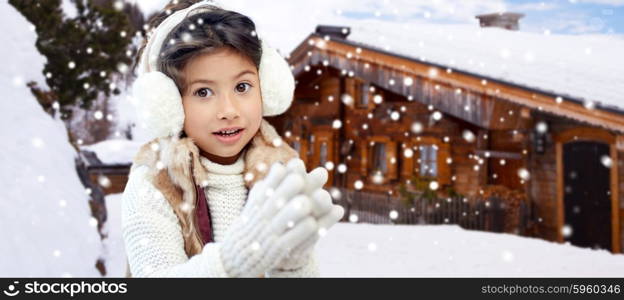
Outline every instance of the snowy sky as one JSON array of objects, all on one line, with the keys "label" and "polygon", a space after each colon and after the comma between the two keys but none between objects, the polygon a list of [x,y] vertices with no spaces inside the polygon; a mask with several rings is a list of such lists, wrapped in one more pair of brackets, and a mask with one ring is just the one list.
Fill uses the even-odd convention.
[{"label": "snowy sky", "polygon": [[[521,21],[521,31],[538,32],[542,33],[548,29],[551,33],[568,34],[609,33],[624,34],[624,0],[557,0],[545,1],[523,0],[365,0],[328,0],[306,1],[272,0],[268,6],[266,1],[248,0],[227,0],[230,8],[250,16],[256,24],[260,34],[265,33],[265,38],[274,46],[283,51],[290,52],[306,36],[313,31],[317,24],[338,25],[349,25],[349,21],[365,19],[379,19],[391,22],[427,21],[433,23],[461,23],[478,25],[474,16],[478,14],[506,11],[522,12],[526,15]],[[125,0],[137,2],[147,14],[163,7],[170,0]]]}]

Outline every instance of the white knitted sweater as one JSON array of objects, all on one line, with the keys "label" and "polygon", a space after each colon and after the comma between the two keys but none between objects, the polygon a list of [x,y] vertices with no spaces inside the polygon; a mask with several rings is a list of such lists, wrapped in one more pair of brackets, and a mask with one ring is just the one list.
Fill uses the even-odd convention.
[{"label": "white knitted sweater", "polygon": [[[239,216],[246,202],[247,190],[244,183],[243,174],[245,162],[242,155],[234,164],[224,165],[213,162],[202,156],[199,160],[208,173],[207,182],[202,182],[208,200],[213,228],[214,242],[205,245],[202,252],[189,258],[185,253],[181,226],[172,208],[161,192],[156,189],[146,178],[147,166],[138,166],[130,173],[128,182],[122,196],[122,233],[129,265],[133,277],[228,277],[220,260],[219,248],[229,227]],[[319,268],[314,251],[305,266],[297,270],[285,271],[275,269],[266,271],[265,277],[319,277]]]}]

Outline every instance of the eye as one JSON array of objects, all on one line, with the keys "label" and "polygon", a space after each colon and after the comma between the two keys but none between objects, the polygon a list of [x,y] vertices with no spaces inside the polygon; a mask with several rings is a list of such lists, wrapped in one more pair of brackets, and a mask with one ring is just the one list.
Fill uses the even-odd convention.
[{"label": "eye", "polygon": [[[205,93],[208,93],[206,92],[211,90],[207,88],[201,88],[199,89],[198,89],[193,93],[195,96],[204,97],[209,96]],[[212,95],[212,92],[211,93]]]},{"label": "eye", "polygon": [[[240,83],[239,83],[236,88],[237,91],[243,93],[249,90],[249,88],[253,87],[251,85],[251,84],[244,82]],[[242,91],[238,88],[240,87],[242,86],[240,85],[247,85],[250,87],[247,89]]]}]

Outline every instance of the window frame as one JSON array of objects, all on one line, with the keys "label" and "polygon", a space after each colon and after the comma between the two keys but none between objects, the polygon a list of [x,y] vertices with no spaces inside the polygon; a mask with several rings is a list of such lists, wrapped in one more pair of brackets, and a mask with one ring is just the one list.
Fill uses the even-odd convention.
[{"label": "window frame", "polygon": [[[447,163],[447,159],[452,158],[450,144],[444,142],[439,138],[431,136],[418,136],[403,142],[400,155],[402,163],[401,174],[403,178],[409,179],[413,176],[434,180],[441,184],[451,184],[451,164]],[[421,152],[419,146],[430,146],[432,145],[437,146],[436,157],[436,166],[437,168],[435,176],[421,176],[421,166],[418,166],[419,171],[416,171],[416,165],[421,157],[420,156]],[[411,148],[413,151],[413,155],[409,158],[405,157],[404,152],[406,148]]]},{"label": "window frame", "polygon": [[[373,178],[375,174],[375,170],[372,168],[375,161],[374,156],[374,145],[371,145],[371,142],[378,143],[385,143],[385,153],[387,154],[385,158],[387,168],[387,172],[384,174],[383,179],[379,184],[386,184],[393,180],[398,178],[397,165],[398,165],[397,148],[397,143],[386,136],[372,136],[365,139],[365,144],[361,144],[362,150],[362,163],[361,170],[366,170],[361,174],[367,177],[367,182],[373,182]],[[392,158],[396,161],[392,164]]]}]

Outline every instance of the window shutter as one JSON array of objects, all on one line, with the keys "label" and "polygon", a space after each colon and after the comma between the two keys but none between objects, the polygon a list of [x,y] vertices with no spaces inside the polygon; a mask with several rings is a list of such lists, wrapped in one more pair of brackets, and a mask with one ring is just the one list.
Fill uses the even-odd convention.
[{"label": "window shutter", "polygon": [[307,167],[311,167],[308,164],[309,160],[308,155],[308,147],[309,147],[307,139],[300,139],[300,146],[301,144],[300,153],[300,157],[304,162]]},{"label": "window shutter", "polygon": [[[388,170],[387,178],[388,180],[392,180],[397,178],[397,168],[398,160],[396,151],[397,143],[393,141],[385,142],[386,146],[386,158]],[[393,157],[395,162],[396,163],[391,163]]]},{"label": "window shutter", "polygon": [[419,155],[415,151],[412,157],[407,157],[404,155],[404,151],[413,147],[410,143],[406,143],[405,148],[401,148],[399,153],[400,159],[396,159],[401,161],[401,177],[408,179],[410,179],[411,178],[414,171],[414,156]]},{"label": "window shutter", "polygon": [[438,173],[438,179],[437,179],[440,184],[451,184],[451,166],[447,163],[447,159],[451,157],[450,152],[450,145],[447,143],[437,143],[438,149],[437,161]]},{"label": "window shutter", "polygon": [[360,154],[360,174],[363,176],[367,176],[368,174],[367,170],[368,166],[368,141],[364,140],[365,141],[360,141],[359,146],[361,151]]},{"label": "window shutter", "polygon": [[[353,103],[352,108],[353,106],[357,107],[358,96],[357,87],[357,83],[355,78],[345,78],[345,92],[352,97]],[[338,100],[342,101],[341,99]]]}]

